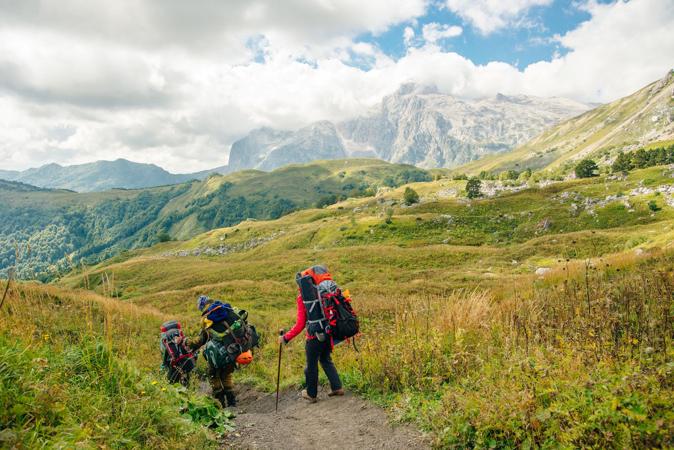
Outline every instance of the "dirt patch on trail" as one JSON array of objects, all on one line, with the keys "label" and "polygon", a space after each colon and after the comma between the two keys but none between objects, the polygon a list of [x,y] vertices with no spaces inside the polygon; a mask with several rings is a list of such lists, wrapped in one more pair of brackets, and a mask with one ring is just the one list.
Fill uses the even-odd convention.
[{"label": "dirt patch on trail", "polygon": [[264,394],[244,386],[239,388],[236,412],[236,431],[228,435],[224,442],[224,448],[230,449],[413,449],[431,448],[419,432],[411,427],[402,425],[393,426],[382,409],[349,393],[342,397],[328,397],[325,391],[319,393],[319,401],[313,405],[300,398],[298,391],[287,391],[281,394],[278,413],[275,412],[275,394]]}]

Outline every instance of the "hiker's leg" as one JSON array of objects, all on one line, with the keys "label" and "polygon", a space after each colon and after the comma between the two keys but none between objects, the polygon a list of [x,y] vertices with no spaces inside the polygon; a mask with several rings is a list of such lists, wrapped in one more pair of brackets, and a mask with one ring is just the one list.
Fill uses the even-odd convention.
[{"label": "hiker's leg", "polygon": [[332,360],[331,355],[332,349],[329,341],[325,341],[327,342],[322,343],[320,355],[320,363],[330,383],[331,388],[332,392],[342,388],[342,384],[339,375],[335,366]]},{"label": "hiker's leg", "polygon": [[175,368],[171,367],[169,367],[167,373],[169,382],[173,384],[179,382],[180,378],[179,374]]},{"label": "hiker's leg", "polygon": [[317,396],[318,384],[318,361],[320,356],[321,344],[317,339],[307,339],[305,346],[306,356],[305,377],[307,393],[310,397],[314,398]]},{"label": "hiker's leg", "polygon": [[221,375],[221,369],[217,369],[209,364],[208,367],[208,376],[212,391],[212,396],[219,400],[223,407],[226,407],[225,392],[224,385],[220,375]]},{"label": "hiker's leg", "polygon": [[222,385],[224,390],[224,394],[226,398],[228,406],[231,407],[236,406],[236,398],[234,392],[233,373],[235,369],[235,365],[231,364],[222,369],[221,374]]}]

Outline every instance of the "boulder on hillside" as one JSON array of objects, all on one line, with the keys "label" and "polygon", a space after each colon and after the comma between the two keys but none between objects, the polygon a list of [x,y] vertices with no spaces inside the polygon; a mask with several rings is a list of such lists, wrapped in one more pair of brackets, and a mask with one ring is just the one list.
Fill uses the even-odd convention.
[{"label": "boulder on hillside", "polygon": [[550,272],[551,270],[551,268],[547,267],[540,267],[535,270],[535,274],[538,276],[543,276]]}]

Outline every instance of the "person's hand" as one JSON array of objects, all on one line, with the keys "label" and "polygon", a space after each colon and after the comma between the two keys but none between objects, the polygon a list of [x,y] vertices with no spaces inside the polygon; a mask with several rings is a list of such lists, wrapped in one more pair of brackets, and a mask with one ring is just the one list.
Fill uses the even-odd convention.
[{"label": "person's hand", "polygon": [[287,344],[287,343],[283,335],[282,335],[278,337],[278,342],[279,344],[283,344],[283,345]]}]

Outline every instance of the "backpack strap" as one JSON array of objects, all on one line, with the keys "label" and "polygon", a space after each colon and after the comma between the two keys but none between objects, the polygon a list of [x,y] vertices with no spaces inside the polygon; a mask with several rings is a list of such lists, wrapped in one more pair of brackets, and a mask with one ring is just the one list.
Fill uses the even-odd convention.
[{"label": "backpack strap", "polygon": [[168,346],[168,341],[167,339],[163,339],[164,348],[168,351],[169,355],[170,355],[171,361],[173,361],[175,357],[174,353],[170,346],[169,344]]},{"label": "backpack strap", "polygon": [[194,355],[191,353],[187,353],[180,356],[171,362],[172,367],[176,367],[178,364],[180,362],[185,359],[192,358],[193,358]]},{"label": "backpack strap", "polygon": [[356,344],[356,341],[355,336],[351,338],[352,345],[354,349],[357,353],[361,353],[360,352]]},{"label": "backpack strap", "polygon": [[229,323],[225,320],[223,322],[225,325],[227,329],[227,333],[231,335],[236,343],[239,344],[240,344],[240,339],[236,337],[236,336]]},{"label": "backpack strap", "polygon": [[321,307],[321,301],[320,295],[317,299],[309,301],[304,302],[304,299],[303,301],[305,304],[305,308],[307,304],[311,305],[307,312],[308,313],[313,311],[314,307],[318,306]]},{"label": "backpack strap", "polygon": [[307,311],[307,316],[313,311],[315,307],[320,308],[321,314],[323,317],[319,319],[312,320],[307,318],[306,323],[308,325],[316,323],[320,324],[323,323],[327,323],[328,321],[323,310],[322,299],[319,295],[315,300],[303,302],[306,309],[308,304],[310,305]]}]

